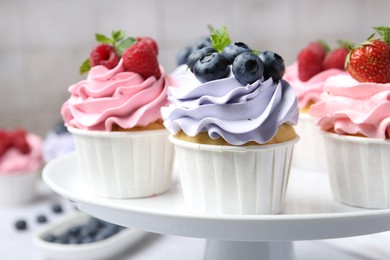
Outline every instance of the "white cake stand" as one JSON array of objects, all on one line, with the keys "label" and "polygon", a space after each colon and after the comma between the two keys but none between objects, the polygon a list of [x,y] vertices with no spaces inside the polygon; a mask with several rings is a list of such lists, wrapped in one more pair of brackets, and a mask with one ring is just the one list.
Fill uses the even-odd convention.
[{"label": "white cake stand", "polygon": [[141,230],[164,234],[202,238],[207,238],[207,243],[204,260],[224,260],[243,259],[247,260],[262,259],[276,260],[287,259],[294,259],[292,241],[336,238],[363,235],[390,230],[390,209],[382,210],[368,210],[346,206],[336,202],[332,198],[326,174],[305,172],[297,169],[292,169],[283,212],[278,215],[200,215],[192,214],[186,211],[181,193],[180,186],[176,181],[171,190],[161,195],[149,198],[120,200],[99,198],[90,193],[84,188],[80,178],[79,171],[75,154],[69,154],[61,157],[49,163],[43,171],[43,179],[49,187],[62,196],[70,200],[82,210],[94,216],[116,224]]}]

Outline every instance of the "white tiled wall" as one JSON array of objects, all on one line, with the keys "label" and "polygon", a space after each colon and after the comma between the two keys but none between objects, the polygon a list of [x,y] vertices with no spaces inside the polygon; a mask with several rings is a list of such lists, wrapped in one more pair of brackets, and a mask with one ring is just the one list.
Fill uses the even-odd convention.
[{"label": "white tiled wall", "polygon": [[283,56],[288,65],[293,62],[299,49],[310,41],[321,38],[333,45],[338,38],[358,42],[364,40],[371,32],[371,27],[378,25],[390,25],[390,0],[271,0],[213,0],[199,0],[195,1],[177,0],[146,0],[142,1],[116,0],[107,1],[103,0],[0,0],[0,128],[24,127],[43,136],[60,120],[60,106],[68,97],[67,86],[83,78],[78,74],[79,65],[88,55],[90,50],[94,45],[94,32],[109,34],[114,29],[123,29],[130,35],[150,35],[158,41],[160,49],[159,59],[168,73],[175,68],[175,57],[180,48],[191,44],[200,37],[208,34],[207,24],[215,26],[227,25],[233,40],[242,41],[259,50],[269,49],[277,52]]}]

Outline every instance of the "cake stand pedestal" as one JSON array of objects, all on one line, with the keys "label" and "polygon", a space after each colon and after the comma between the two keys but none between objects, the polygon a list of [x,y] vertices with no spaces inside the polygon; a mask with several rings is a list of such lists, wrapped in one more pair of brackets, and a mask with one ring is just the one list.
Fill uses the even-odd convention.
[{"label": "cake stand pedestal", "polygon": [[280,260],[292,260],[294,257],[292,241],[324,239],[356,236],[370,234],[390,230],[390,209],[380,210],[370,210],[351,207],[335,202],[332,198],[326,174],[292,169],[283,210],[279,215],[203,215],[190,213],[185,209],[180,186],[176,181],[170,191],[158,196],[139,199],[108,199],[96,197],[83,187],[77,163],[76,154],[72,153],[61,157],[49,163],[43,171],[43,178],[47,185],[57,193],[73,202],[79,209],[104,220],[120,225],[146,231],[163,234],[201,238],[207,239],[207,243],[204,260],[234,260],[238,259],[253,260],[257,259]]}]

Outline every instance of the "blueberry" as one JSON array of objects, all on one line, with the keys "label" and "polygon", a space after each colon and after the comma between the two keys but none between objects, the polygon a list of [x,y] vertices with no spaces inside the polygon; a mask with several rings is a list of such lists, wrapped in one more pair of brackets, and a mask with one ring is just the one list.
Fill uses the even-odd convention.
[{"label": "blueberry", "polygon": [[251,52],[246,52],[237,56],[234,61],[232,66],[232,70],[235,77],[242,85],[251,84],[256,81],[262,78],[264,70],[264,66],[261,60],[258,56]]},{"label": "blueberry", "polygon": [[46,223],[48,221],[46,216],[44,215],[38,215],[36,219],[37,222],[40,223]]},{"label": "blueberry", "polygon": [[252,52],[252,50],[244,43],[240,42],[236,42],[228,45],[223,49],[222,54],[228,62],[230,64],[232,64],[235,58],[240,54],[246,52]]},{"label": "blueberry", "polygon": [[76,226],[69,228],[67,232],[73,236],[76,236],[80,234],[82,227],[83,226]]},{"label": "blueberry", "polygon": [[58,135],[69,133],[63,121],[62,121],[58,123],[54,130],[54,132]]},{"label": "blueberry", "polygon": [[187,60],[187,64],[192,73],[193,71],[193,69],[196,62],[207,54],[216,52],[216,50],[214,48],[210,47],[204,47],[204,48],[197,50],[193,51],[188,57]]},{"label": "blueberry", "polygon": [[197,50],[201,49],[205,47],[210,47],[212,46],[210,37],[208,36],[204,36],[206,37],[203,37],[197,40],[194,45],[193,49],[196,50]]},{"label": "blueberry", "polygon": [[279,55],[278,54],[271,51],[264,51],[259,54],[259,56],[262,61],[264,65],[264,80],[266,80],[271,77],[275,81],[279,81],[284,76],[285,70],[285,66],[283,58]]},{"label": "blueberry", "polygon": [[94,237],[92,236],[83,236],[85,237],[81,237],[81,244],[85,244],[94,242],[96,241]]},{"label": "blueberry", "polygon": [[181,49],[177,55],[177,60],[176,58],[177,64],[177,66],[179,66],[183,64],[186,64],[188,56],[190,55],[192,51],[192,47],[186,47],[182,49]]},{"label": "blueberry", "polygon": [[58,236],[55,242],[57,243],[64,244],[69,244],[70,240],[71,237],[66,233],[63,233],[65,234],[60,234],[62,235]]},{"label": "blueberry", "polygon": [[26,221],[21,219],[22,220],[17,220],[15,223],[15,228],[18,230],[26,230],[27,228],[27,223]]},{"label": "blueberry", "polygon": [[51,242],[55,242],[57,239],[57,237],[52,234],[48,234],[44,236],[43,239],[44,241]]},{"label": "blueberry", "polygon": [[220,79],[226,77],[229,73],[229,65],[225,58],[220,54],[218,52],[214,52],[205,56],[198,60],[194,67],[194,73],[196,77],[199,81],[203,83],[214,80]]},{"label": "blueberry", "polygon": [[63,210],[62,206],[58,203],[53,203],[51,207],[52,211],[55,213],[62,213],[63,211]]}]

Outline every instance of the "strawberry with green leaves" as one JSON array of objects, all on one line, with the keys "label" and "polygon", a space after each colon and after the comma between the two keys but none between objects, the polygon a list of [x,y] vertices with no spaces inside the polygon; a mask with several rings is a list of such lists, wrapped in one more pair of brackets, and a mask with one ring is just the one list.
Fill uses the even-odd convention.
[{"label": "strawberry with green leaves", "polygon": [[346,62],[346,69],[353,78],[360,82],[389,83],[390,83],[390,27],[375,27],[376,32],[381,36],[379,38],[373,39],[375,33],[370,36],[367,40],[362,43],[350,52]]},{"label": "strawberry with green leaves", "polygon": [[349,48],[351,45],[351,43],[344,41],[339,40],[341,41],[338,41],[339,47],[332,50],[327,54],[323,62],[323,66],[324,70],[333,69],[337,69],[344,70],[345,68],[345,62],[348,55],[350,51]]}]

